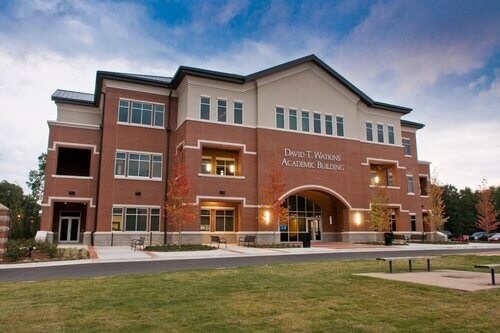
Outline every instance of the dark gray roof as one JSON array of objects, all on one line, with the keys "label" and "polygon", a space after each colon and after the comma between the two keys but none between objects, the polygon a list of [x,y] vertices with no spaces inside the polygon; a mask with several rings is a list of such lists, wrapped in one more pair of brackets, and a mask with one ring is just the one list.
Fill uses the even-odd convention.
[{"label": "dark gray roof", "polygon": [[57,89],[53,94],[51,98],[55,101],[62,102],[67,102],[81,104],[87,104],[94,105],[94,94],[78,92],[65,90]]},{"label": "dark gray roof", "polygon": [[164,85],[169,85],[172,79],[171,77],[157,76],[140,74],[126,73],[116,72],[102,71],[98,71],[98,75],[102,77],[107,77],[111,78],[124,79],[135,80],[143,82],[156,83]]},{"label": "dark gray roof", "polygon": [[421,129],[426,126],[425,125],[420,123],[415,122],[401,119],[400,123],[401,123],[402,126],[412,127],[413,128]]}]

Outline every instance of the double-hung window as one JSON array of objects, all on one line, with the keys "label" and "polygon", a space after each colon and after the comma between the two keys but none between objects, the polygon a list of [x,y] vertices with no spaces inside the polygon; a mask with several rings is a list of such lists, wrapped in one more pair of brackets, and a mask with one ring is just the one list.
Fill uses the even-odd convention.
[{"label": "double-hung window", "polygon": [[395,142],[395,137],[394,126],[390,126],[389,124],[388,129],[388,140],[389,144],[394,144]]},{"label": "double-hung window", "polygon": [[407,183],[408,193],[409,193],[413,194],[414,192],[414,187],[413,176],[411,175],[407,175]]},{"label": "double-hung window", "polygon": [[377,141],[381,143],[385,142],[384,141],[384,128],[383,124],[377,124]]},{"label": "double-hung window", "polygon": [[403,141],[402,142],[404,147],[404,154],[407,156],[411,156],[411,147],[410,140],[405,138],[401,140]]},{"label": "double-hung window", "polygon": [[325,115],[325,130],[327,135],[333,135],[333,117],[330,115]]},{"label": "double-hung window", "polygon": [[124,100],[119,100],[118,117],[118,123],[126,123],[142,125],[148,126],[163,127],[164,125],[164,114],[165,110],[164,105],[144,102],[140,102]]},{"label": "double-hung window", "polygon": [[292,130],[297,130],[297,110],[293,109],[289,109],[289,129]]},{"label": "double-hung window", "polygon": [[234,176],[235,174],[235,160],[230,158],[216,158],[216,173],[217,175],[226,176]]},{"label": "double-hung window", "polygon": [[336,117],[337,129],[337,135],[341,137],[345,136],[344,135],[344,118],[342,116],[338,116]]},{"label": "double-hung window", "polygon": [[130,153],[128,160],[128,176],[145,177],[149,177],[150,155],[146,154],[142,154]]},{"label": "double-hung window", "polygon": [[162,179],[162,155],[158,154],[153,154],[117,151],[115,155],[115,176],[130,177],[139,177],[157,179]]},{"label": "double-hung window", "polygon": [[241,102],[236,102],[236,100],[233,104],[234,112],[234,123],[237,124],[242,124],[243,122],[243,103]]},{"label": "double-hung window", "polygon": [[310,126],[309,121],[310,123],[309,116],[309,112],[303,111],[301,112],[302,116],[302,131],[307,132],[309,132],[309,128]]},{"label": "double-hung window", "polygon": [[321,132],[321,114],[318,113],[314,113],[313,115],[313,119],[314,133],[320,134]]},{"label": "double-hung window", "polygon": [[126,153],[122,152],[116,152],[115,167],[115,175],[124,176],[125,176],[126,157]]},{"label": "double-hung window", "polygon": [[276,127],[282,129],[286,128],[285,127],[285,121],[284,108],[280,107],[276,107]]},{"label": "double-hung window", "polygon": [[366,140],[369,141],[373,141],[373,126],[371,122],[366,122]]},{"label": "double-hung window", "polygon": [[137,124],[148,125],[152,125],[152,114],[153,110],[152,104],[149,104],[137,102],[132,102],[131,111],[131,123]]},{"label": "double-hung window", "polygon": [[210,120],[210,98],[208,97],[201,97],[200,100],[200,119],[206,120]]},{"label": "double-hung window", "polygon": [[218,103],[217,114],[218,115],[217,120],[220,122],[226,122],[227,120],[227,100],[223,100],[219,99],[217,105]]}]

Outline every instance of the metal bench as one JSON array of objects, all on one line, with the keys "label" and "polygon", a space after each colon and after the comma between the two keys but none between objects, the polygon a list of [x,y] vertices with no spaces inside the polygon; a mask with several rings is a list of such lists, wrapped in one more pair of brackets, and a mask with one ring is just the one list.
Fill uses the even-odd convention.
[{"label": "metal bench", "polygon": [[138,246],[143,249],[144,249],[144,245],[145,237],[141,237],[138,239],[132,239],[131,244],[131,250],[132,248],[135,252]]},{"label": "metal bench", "polygon": [[224,244],[226,249],[227,249],[227,240],[218,236],[209,236],[211,237],[211,241],[210,245],[212,246],[213,243],[215,243],[219,246],[217,247],[220,248],[220,244]]},{"label": "metal bench", "polygon": [[475,268],[483,268],[490,269],[491,273],[492,285],[496,285],[495,276],[495,269],[499,267],[500,267],[500,264],[477,264],[479,265],[474,265]]},{"label": "metal bench", "polygon": [[406,234],[394,234],[393,239],[393,243],[397,243],[405,245],[409,242],[411,236]]},{"label": "metal bench", "polygon": [[412,272],[412,261],[415,260],[427,260],[427,271],[430,271],[431,269],[430,261],[435,258],[437,257],[434,256],[414,256],[410,257],[381,257],[377,258],[377,260],[390,262],[389,263],[389,273],[393,273],[392,261],[404,260],[408,260],[409,264],[409,272]]},{"label": "metal bench", "polygon": [[256,236],[244,236],[239,238],[239,244],[240,246],[242,242],[246,247],[249,247],[251,243],[252,244],[254,245],[252,246],[256,246]]}]

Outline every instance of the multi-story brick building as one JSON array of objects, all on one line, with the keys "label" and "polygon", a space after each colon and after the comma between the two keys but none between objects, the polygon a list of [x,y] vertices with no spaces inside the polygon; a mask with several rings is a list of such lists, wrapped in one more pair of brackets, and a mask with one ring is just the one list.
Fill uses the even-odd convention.
[{"label": "multi-story brick building", "polygon": [[[424,125],[400,119],[412,109],[374,101],[315,56],[311,55],[246,76],[180,66],[173,78],[98,71],[94,94],[58,90],[51,96],[57,106],[57,120],[48,122],[50,129],[40,237],[61,242],[69,241],[107,245],[128,244],[131,238],[146,236],[146,242],[158,243],[169,242],[176,233],[163,213],[167,181],[173,161],[181,155],[191,184],[189,203],[196,206],[196,220],[183,226],[183,240],[192,243],[208,242],[209,235],[220,234],[231,242],[243,235],[256,235],[262,243],[279,237],[282,241],[295,241],[308,232],[315,241],[369,241],[377,237],[368,224],[370,205],[376,186],[385,186],[393,209],[392,226],[395,232],[423,232],[427,201],[425,189],[429,178],[429,163],[417,160],[416,131]],[[287,188],[281,195],[290,211],[290,219],[279,226],[262,218],[262,191],[268,181],[271,164],[280,168]]]}]

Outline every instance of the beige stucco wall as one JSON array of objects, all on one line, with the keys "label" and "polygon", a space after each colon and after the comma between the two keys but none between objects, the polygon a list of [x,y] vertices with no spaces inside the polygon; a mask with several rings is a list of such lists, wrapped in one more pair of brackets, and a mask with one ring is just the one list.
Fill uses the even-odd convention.
[{"label": "beige stucco wall", "polygon": [[102,121],[102,115],[100,109],[96,107],[88,106],[77,105],[62,103],[57,103],[57,121],[62,122],[80,124],[96,125],[100,125]]}]

